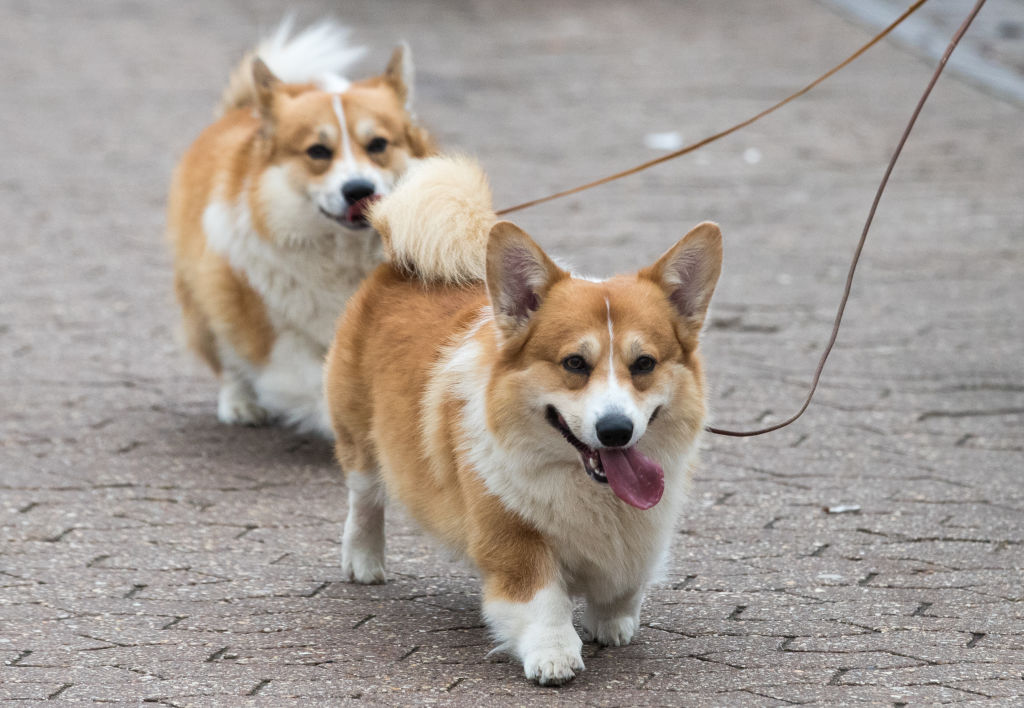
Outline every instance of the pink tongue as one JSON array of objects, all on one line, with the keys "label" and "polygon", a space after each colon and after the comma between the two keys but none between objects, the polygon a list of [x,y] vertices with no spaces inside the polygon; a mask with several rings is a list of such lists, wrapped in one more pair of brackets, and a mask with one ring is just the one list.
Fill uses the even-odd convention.
[{"label": "pink tongue", "polygon": [[379,199],[381,195],[372,195],[369,197],[364,198],[349,206],[346,212],[346,218],[350,221],[364,220],[369,206]]},{"label": "pink tongue", "polygon": [[633,506],[643,510],[651,508],[658,503],[664,493],[664,472],[659,465],[632,447],[630,448],[607,448],[598,450],[604,472],[613,491],[620,499]]}]

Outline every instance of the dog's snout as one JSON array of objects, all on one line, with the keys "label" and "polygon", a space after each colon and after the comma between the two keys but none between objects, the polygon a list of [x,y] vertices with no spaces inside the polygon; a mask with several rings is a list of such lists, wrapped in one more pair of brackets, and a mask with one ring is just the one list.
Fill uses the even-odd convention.
[{"label": "dog's snout", "polygon": [[598,439],[604,445],[610,447],[620,447],[626,445],[632,437],[633,431],[633,423],[628,417],[620,413],[611,413],[603,416],[597,421],[595,426]]},{"label": "dog's snout", "polygon": [[374,194],[376,190],[374,184],[368,180],[363,178],[356,178],[347,181],[343,184],[341,189],[343,196],[348,204],[354,204],[359,201]]}]

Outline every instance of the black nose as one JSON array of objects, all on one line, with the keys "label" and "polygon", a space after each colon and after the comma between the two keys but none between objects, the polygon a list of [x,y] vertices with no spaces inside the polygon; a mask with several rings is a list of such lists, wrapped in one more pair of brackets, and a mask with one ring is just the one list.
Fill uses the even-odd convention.
[{"label": "black nose", "polygon": [[356,178],[345,182],[342,186],[342,193],[345,199],[348,204],[354,204],[362,199],[370,196],[375,193],[375,187],[373,183],[368,180],[361,178]]},{"label": "black nose", "polygon": [[620,447],[625,445],[630,441],[633,431],[632,421],[626,416],[620,413],[612,413],[601,417],[595,425],[598,438],[603,445],[610,447]]}]

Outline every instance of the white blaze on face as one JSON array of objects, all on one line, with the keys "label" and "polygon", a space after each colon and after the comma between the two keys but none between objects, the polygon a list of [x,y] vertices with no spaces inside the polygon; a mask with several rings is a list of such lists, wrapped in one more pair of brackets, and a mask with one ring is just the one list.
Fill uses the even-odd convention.
[{"label": "white blaze on face", "polygon": [[588,386],[583,401],[582,427],[580,440],[589,446],[595,448],[602,447],[597,435],[596,426],[598,421],[606,415],[616,413],[627,416],[633,424],[633,434],[627,446],[635,445],[646,430],[646,420],[636,402],[629,383],[624,384],[618,377],[615,364],[616,341],[609,301],[606,297],[608,340],[607,378],[603,381],[592,381]]},{"label": "white blaze on face", "polygon": [[348,129],[348,124],[345,116],[340,94],[335,94],[332,98],[332,105],[339,122],[339,126],[341,138],[343,161],[345,169],[351,172],[355,172],[357,165],[352,150],[350,137]]},{"label": "white blaze on face", "polygon": [[339,140],[338,153],[330,169],[320,182],[311,185],[311,196],[317,205],[329,214],[338,215],[344,213],[348,206],[342,192],[343,185],[353,179],[366,179],[374,185],[376,193],[383,195],[390,192],[396,179],[393,175],[368,162],[357,159],[347,121],[341,92],[332,96],[332,106],[338,122]]}]

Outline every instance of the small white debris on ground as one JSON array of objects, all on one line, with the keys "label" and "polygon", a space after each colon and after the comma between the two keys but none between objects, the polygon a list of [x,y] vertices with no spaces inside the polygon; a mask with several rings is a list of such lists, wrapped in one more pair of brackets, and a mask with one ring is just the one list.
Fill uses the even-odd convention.
[{"label": "small white debris on ground", "polygon": [[644,141],[644,146],[652,150],[673,151],[680,149],[684,145],[682,136],[679,132],[673,131],[668,132],[650,133],[645,136]]},{"label": "small white debris on ground", "polygon": [[850,513],[859,512],[862,508],[858,505],[835,505],[824,507],[824,512],[832,514]]}]

